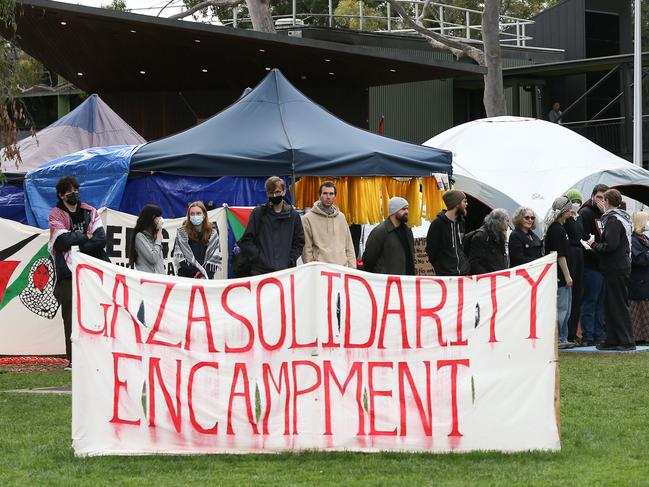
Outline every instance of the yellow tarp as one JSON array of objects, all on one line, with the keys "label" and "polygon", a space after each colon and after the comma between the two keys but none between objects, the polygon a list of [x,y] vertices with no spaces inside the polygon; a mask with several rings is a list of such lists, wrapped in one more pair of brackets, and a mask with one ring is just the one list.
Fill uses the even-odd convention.
[{"label": "yellow tarp", "polygon": [[337,192],[336,205],[347,217],[348,222],[357,224],[378,223],[387,218],[387,208],[389,199],[394,196],[404,197],[409,203],[409,226],[421,225],[422,217],[430,221],[443,209],[442,194],[434,177],[412,178],[395,178],[383,176],[367,177],[344,177],[340,178],[314,177],[302,177],[296,184],[296,207],[300,208],[311,207],[318,198],[318,190],[321,183],[327,181],[335,182]]}]

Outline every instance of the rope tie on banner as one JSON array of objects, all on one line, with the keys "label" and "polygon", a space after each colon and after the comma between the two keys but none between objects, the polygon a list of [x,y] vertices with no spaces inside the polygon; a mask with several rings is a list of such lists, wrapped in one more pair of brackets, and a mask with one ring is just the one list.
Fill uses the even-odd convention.
[{"label": "rope tie on banner", "polygon": [[0,357],[0,365],[35,364],[66,364],[68,363],[67,359],[63,358],[49,357],[39,357],[19,356],[14,357]]}]

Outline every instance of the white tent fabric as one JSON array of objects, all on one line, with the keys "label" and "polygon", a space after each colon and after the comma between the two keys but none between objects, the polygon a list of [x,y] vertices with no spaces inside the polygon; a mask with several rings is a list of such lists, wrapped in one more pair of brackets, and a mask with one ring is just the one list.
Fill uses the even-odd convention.
[{"label": "white tent fabric", "polygon": [[100,147],[120,145],[139,145],[147,142],[94,93],[72,111],[46,128],[38,132],[35,137],[29,137],[19,142],[22,163],[16,168],[13,162],[9,163],[4,155],[4,149],[0,150],[0,167],[5,172],[17,174],[24,174],[36,168],[45,163],[62,156],[92,147]]},{"label": "white tent fabric", "polygon": [[424,145],[453,151],[453,176],[456,188],[462,190],[492,208],[504,208],[511,212],[521,206],[532,207],[542,220],[550,208],[554,199],[572,188],[577,188],[587,200],[594,185],[601,183],[624,190],[633,187],[634,198],[649,205],[649,188],[649,172],[611,153],[569,129],[557,124],[530,118],[505,116],[477,120],[454,127],[428,140]]}]

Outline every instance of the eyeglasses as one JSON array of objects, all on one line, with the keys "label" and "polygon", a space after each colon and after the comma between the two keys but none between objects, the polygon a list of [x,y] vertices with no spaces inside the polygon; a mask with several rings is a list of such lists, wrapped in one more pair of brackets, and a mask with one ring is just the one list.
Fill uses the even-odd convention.
[{"label": "eyeglasses", "polygon": [[534,221],[536,218],[537,217],[528,215],[523,217],[525,220],[529,220]]}]

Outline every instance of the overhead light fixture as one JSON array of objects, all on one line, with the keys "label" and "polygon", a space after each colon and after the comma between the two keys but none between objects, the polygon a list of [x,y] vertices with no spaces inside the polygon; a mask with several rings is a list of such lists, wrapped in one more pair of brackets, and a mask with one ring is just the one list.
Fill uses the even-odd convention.
[{"label": "overhead light fixture", "polygon": [[326,62],[330,62],[332,61],[328,58],[324,58],[324,61]]},{"label": "overhead light fixture", "polygon": [[266,67],[265,69],[266,71],[270,71],[272,69],[270,67]]},{"label": "overhead light fixture", "polygon": [[202,41],[199,39],[195,39],[194,41],[195,43],[199,43]]},{"label": "overhead light fixture", "polygon": [[77,72],[77,76],[81,77],[82,75],[83,77],[83,73],[81,72]]},{"label": "overhead light fixture", "polygon": [[389,69],[390,72],[395,73],[396,73],[396,69]]},{"label": "overhead light fixture", "polygon": [[336,74],[333,72],[329,72],[329,75],[333,76]]},{"label": "overhead light fixture", "polygon": [[303,75],[302,75],[299,77],[303,80],[306,80],[307,78],[307,76]]},{"label": "overhead light fixture", "polygon": [[136,30],[131,29],[130,32],[131,33],[136,33]]},{"label": "overhead light fixture", "polygon": [[62,22],[61,20],[60,25],[65,26],[67,25],[67,22],[63,21]]},{"label": "overhead light fixture", "polygon": [[204,73],[206,73],[209,71],[205,68],[204,67],[201,71]]},{"label": "overhead light fixture", "polygon": [[261,53],[264,53],[265,51],[265,49],[259,49],[260,54]]},{"label": "overhead light fixture", "polygon": [[145,72],[147,71],[141,70],[140,69],[139,74],[143,75],[147,73]]}]

